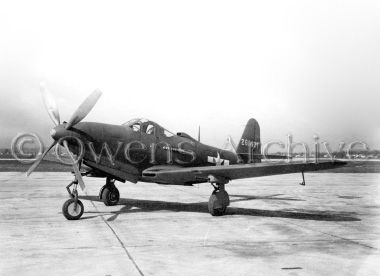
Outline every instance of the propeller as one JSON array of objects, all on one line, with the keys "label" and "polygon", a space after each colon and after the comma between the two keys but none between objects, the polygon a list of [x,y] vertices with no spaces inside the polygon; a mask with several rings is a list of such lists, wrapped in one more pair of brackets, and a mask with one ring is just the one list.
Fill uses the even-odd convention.
[{"label": "propeller", "polygon": [[224,151],[225,150],[229,150],[235,153],[236,155],[237,151],[237,147],[233,140],[231,136],[229,135],[226,140],[223,146]]},{"label": "propeller", "polygon": [[[67,130],[74,126],[80,122],[85,118],[95,105],[102,94],[100,90],[95,90],[88,96],[76,110],[71,117],[68,123],[63,127]],[[56,127],[57,128],[61,126],[60,121],[60,117],[58,108],[56,103],[52,95],[48,90],[42,82],[40,87],[45,107],[51,119]],[[75,175],[82,189],[82,190],[86,189],[79,169],[78,161],[75,160],[72,154],[69,149],[67,141],[63,141],[64,147],[68,152],[73,162],[72,166],[74,170]],[[56,145],[58,141],[56,139],[43,154],[39,156],[29,169],[26,174],[28,176],[37,168],[43,159],[52,148]],[[54,127],[51,133],[56,133]]]}]

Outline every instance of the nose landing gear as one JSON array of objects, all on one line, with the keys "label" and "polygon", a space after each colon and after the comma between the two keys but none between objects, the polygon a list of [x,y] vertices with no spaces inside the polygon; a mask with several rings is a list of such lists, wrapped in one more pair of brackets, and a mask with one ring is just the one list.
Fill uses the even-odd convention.
[{"label": "nose landing gear", "polygon": [[[78,181],[74,179],[66,188],[69,194],[70,198],[63,204],[62,208],[62,212],[66,219],[71,220],[78,220],[83,215],[84,209],[83,203],[78,199],[78,194],[77,189]],[[74,185],[73,189],[71,192],[70,188],[73,184]]]},{"label": "nose landing gear", "polygon": [[115,185],[115,180],[113,179],[107,178],[106,183],[100,190],[99,195],[99,199],[104,202],[105,205],[108,206],[113,206],[118,204],[120,198],[120,194],[119,191]]}]

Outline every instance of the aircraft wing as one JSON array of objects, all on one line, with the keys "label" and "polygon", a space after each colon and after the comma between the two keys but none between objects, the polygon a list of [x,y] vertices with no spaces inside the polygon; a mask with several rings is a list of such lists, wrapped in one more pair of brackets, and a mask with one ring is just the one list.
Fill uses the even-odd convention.
[{"label": "aircraft wing", "polygon": [[210,176],[230,180],[266,176],[283,174],[331,169],[345,165],[347,163],[340,161],[321,161],[317,163],[293,162],[288,163],[284,162],[262,163],[241,164],[225,166],[186,167],[164,166],[157,166],[144,170],[142,175],[144,181],[170,184],[189,185],[196,183],[208,182]]}]

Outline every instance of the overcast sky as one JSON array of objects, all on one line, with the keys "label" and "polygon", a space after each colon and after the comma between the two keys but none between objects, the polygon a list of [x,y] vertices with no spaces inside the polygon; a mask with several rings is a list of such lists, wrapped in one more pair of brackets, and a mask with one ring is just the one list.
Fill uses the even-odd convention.
[{"label": "overcast sky", "polygon": [[294,140],[311,143],[314,133],[329,142],[334,150],[340,141],[351,142],[364,139],[372,148],[380,148],[380,1],[171,1],[59,1],[2,1],[0,7],[0,147],[9,146],[12,138],[19,132],[33,131],[47,140],[52,123],[44,108],[39,89],[39,82],[44,81],[57,100],[62,120],[68,120],[75,109],[90,92],[96,88],[103,90],[103,96],[85,120],[119,124],[135,117],[147,117],[175,132],[184,131],[196,137],[198,125],[201,125],[203,142],[221,147],[228,134],[238,141],[246,121],[252,117],[260,122],[263,141],[280,140],[285,142],[287,133],[293,134]]}]

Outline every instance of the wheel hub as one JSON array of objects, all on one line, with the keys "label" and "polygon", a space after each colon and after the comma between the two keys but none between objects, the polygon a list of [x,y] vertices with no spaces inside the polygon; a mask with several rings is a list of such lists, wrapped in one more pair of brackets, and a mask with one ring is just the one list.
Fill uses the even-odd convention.
[{"label": "wheel hub", "polygon": [[79,205],[74,202],[72,202],[68,207],[67,209],[69,214],[73,216],[75,216],[79,214],[80,214],[81,208]]},{"label": "wheel hub", "polygon": [[117,200],[117,196],[116,193],[112,192],[110,194],[110,200],[113,201]]}]

